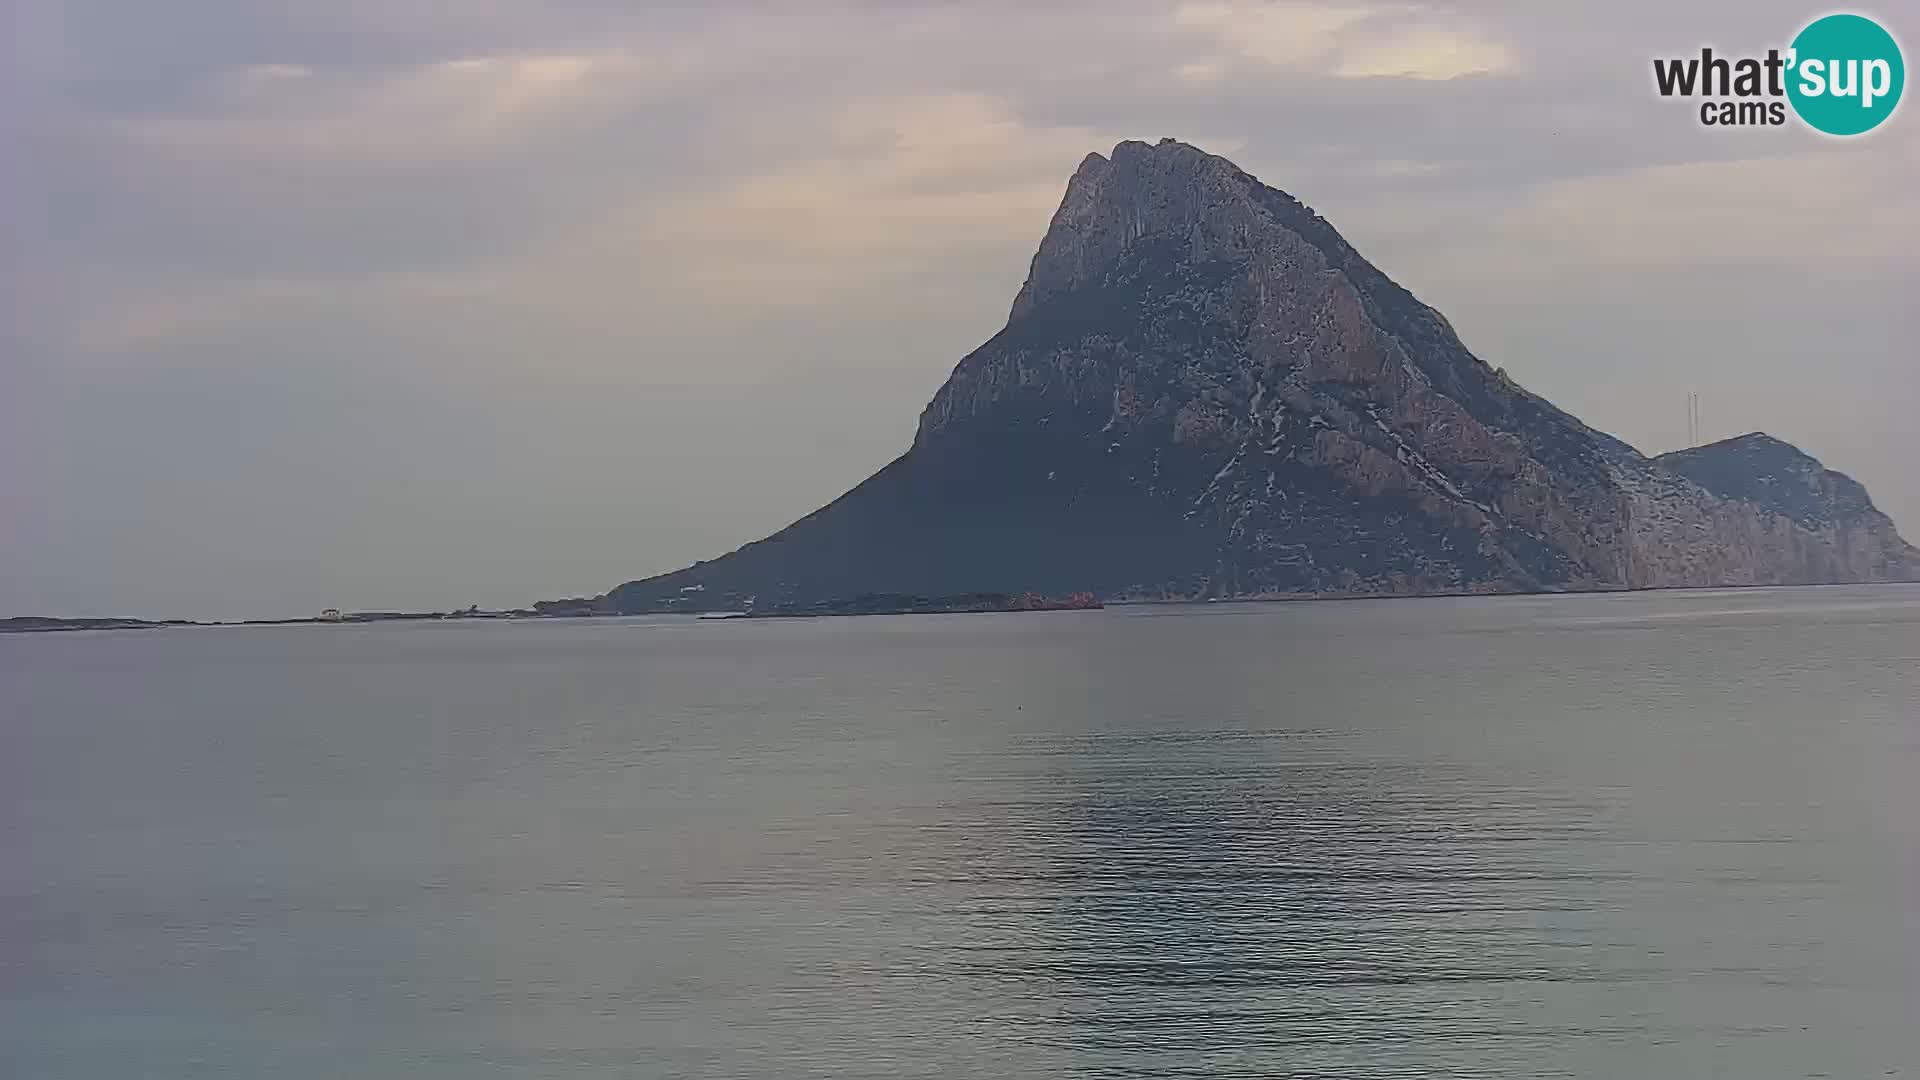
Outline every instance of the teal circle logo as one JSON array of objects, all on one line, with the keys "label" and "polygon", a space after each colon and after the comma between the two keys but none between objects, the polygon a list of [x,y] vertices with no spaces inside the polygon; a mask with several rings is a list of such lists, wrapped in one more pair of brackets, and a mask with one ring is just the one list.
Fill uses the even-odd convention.
[{"label": "teal circle logo", "polygon": [[1855,14],[1832,14],[1816,20],[1802,29],[1792,42],[1787,95],[1797,115],[1810,126],[1828,135],[1851,136],[1868,132],[1886,120],[1898,105],[1904,86],[1904,63],[1898,44],[1887,30],[1871,19]]}]

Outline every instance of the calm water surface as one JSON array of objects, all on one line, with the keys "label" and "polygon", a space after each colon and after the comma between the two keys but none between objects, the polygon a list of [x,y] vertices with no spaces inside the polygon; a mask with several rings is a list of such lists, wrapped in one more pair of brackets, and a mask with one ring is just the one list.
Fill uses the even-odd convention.
[{"label": "calm water surface", "polygon": [[1920,587],[1260,605],[772,622],[621,620],[106,632],[0,638],[0,1075],[26,1078],[879,1077],[1202,1076],[1401,1077],[1883,1077],[1920,1071]]}]

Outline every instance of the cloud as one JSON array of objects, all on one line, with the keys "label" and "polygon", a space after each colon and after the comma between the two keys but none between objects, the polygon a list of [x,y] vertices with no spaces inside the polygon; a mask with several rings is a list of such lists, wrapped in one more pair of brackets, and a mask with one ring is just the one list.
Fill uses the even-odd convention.
[{"label": "cloud", "polygon": [[767,318],[828,305],[843,311],[877,288],[895,306],[922,284],[984,260],[1014,274],[1042,230],[1073,166],[1089,146],[1110,146],[1123,136],[1080,128],[1027,126],[1007,104],[983,93],[847,103],[815,118],[805,156],[776,161],[705,190],[591,206],[507,256],[441,272],[307,273],[161,283],[156,290],[111,299],[73,321],[72,346],[114,351],[218,335],[247,324],[272,323],[301,308],[350,311],[357,307],[411,305],[425,318],[479,301],[547,323],[555,333],[587,323]]},{"label": "cloud", "polygon": [[1452,275],[1472,274],[1513,284],[1543,276],[1595,277],[1657,269],[1690,268],[1706,276],[1728,267],[1750,272],[1765,267],[1789,277],[1812,272],[1827,280],[1849,275],[1869,279],[1911,273],[1912,237],[1920,234],[1920,197],[1908,182],[1920,160],[1915,143],[1890,141],[1836,149],[1642,167],[1542,184],[1485,219],[1478,254],[1438,253]]},{"label": "cloud", "polygon": [[590,116],[593,110],[631,101],[670,82],[677,70],[671,59],[611,50],[594,53],[512,54],[454,57],[374,76],[347,70],[324,71],[293,64],[254,64],[207,78],[194,109],[169,114],[113,117],[97,122],[96,133],[140,153],[239,164],[291,164],[303,167],[393,166],[444,161],[447,156],[501,148],[539,126]]},{"label": "cloud", "polygon": [[314,311],[332,310],[349,319],[381,305],[406,305],[423,312],[429,304],[451,301],[468,303],[492,298],[495,284],[483,275],[394,272],[369,275],[292,275],[202,280],[101,303],[73,322],[71,335],[64,340],[76,357],[136,359],[146,351],[216,337],[240,327],[289,320]]},{"label": "cloud", "polygon": [[1219,60],[1199,60],[1180,64],[1172,71],[1177,81],[1193,85],[1208,85],[1218,83],[1227,73],[1227,66]]},{"label": "cloud", "polygon": [[314,74],[312,69],[302,65],[281,63],[247,64],[233,73],[233,78],[240,83],[268,83],[304,79]]},{"label": "cloud", "polygon": [[[1434,81],[1506,71],[1515,60],[1507,46],[1467,24],[1448,25],[1446,16],[1423,6],[1403,4],[1260,3],[1249,0],[1210,0],[1180,4],[1172,19],[1177,27],[1211,34],[1229,51],[1257,63],[1342,78],[1380,78]],[[1199,70],[1213,70],[1202,62]]]},{"label": "cloud", "polygon": [[1243,2],[1194,2],[1181,4],[1174,13],[1174,22],[1179,27],[1202,30],[1214,35],[1230,50],[1262,63],[1287,67],[1323,66],[1337,55],[1337,34],[1366,20],[1377,8],[1306,3],[1253,3]]},{"label": "cloud", "polygon": [[764,301],[779,305],[915,270],[933,260],[968,260],[985,253],[1003,255],[1032,245],[1062,191],[1065,175],[1090,146],[1111,145],[1118,137],[1078,127],[1030,128],[1008,104],[983,93],[859,102],[838,109],[824,119],[817,151],[653,213],[648,231],[682,255],[688,280],[720,287],[761,289]]},{"label": "cloud", "polygon": [[1333,74],[1343,78],[1399,78],[1434,81],[1505,71],[1513,66],[1515,60],[1506,45],[1465,32],[1425,27],[1354,45],[1341,53]]}]

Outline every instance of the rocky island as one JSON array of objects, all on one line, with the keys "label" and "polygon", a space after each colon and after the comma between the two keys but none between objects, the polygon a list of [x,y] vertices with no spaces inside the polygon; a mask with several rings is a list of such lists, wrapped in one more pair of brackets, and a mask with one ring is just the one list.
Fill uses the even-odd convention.
[{"label": "rocky island", "polygon": [[961,361],[924,410],[911,447],[844,495],[775,534],[705,563],[619,586],[587,603],[603,612],[792,608],[871,593],[943,597],[983,591],[1163,598],[1396,595],[1889,581],[1920,578],[1920,558],[1858,484],[1787,444],[1759,433],[1653,458],[1579,421],[1468,351],[1446,320],[1366,260],[1311,208],[1222,159],[1175,140],[1088,155],[1071,178],[1002,329]]}]

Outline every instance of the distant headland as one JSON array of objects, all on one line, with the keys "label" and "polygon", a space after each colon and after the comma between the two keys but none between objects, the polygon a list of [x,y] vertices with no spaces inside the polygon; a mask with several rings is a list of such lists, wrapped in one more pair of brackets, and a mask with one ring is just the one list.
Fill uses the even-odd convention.
[{"label": "distant headland", "polygon": [[73,618],[30,616],[0,618],[0,633],[23,633],[123,629],[153,629],[173,627],[255,626],[465,619],[500,619],[541,617],[534,609],[488,610],[471,607],[463,610],[426,612],[374,611],[344,613],[336,609],[327,609],[318,616],[287,618],[234,620],[145,619],[117,617]]},{"label": "distant headland", "polygon": [[[526,620],[607,617],[624,614],[605,604],[581,599],[541,602],[530,608],[483,610],[476,606],[452,611],[416,612],[386,611],[344,612],[331,608],[314,617],[238,620],[154,620],[115,617],[69,618],[34,616],[0,618],[0,633],[38,633],[97,630],[345,624],[455,620]],[[1034,593],[1017,594],[980,592],[943,596],[873,594],[809,603],[755,607],[750,601],[738,610],[706,613],[731,618],[783,618],[894,614],[935,614],[1099,609],[1103,604],[1089,592],[1054,598]]]}]

